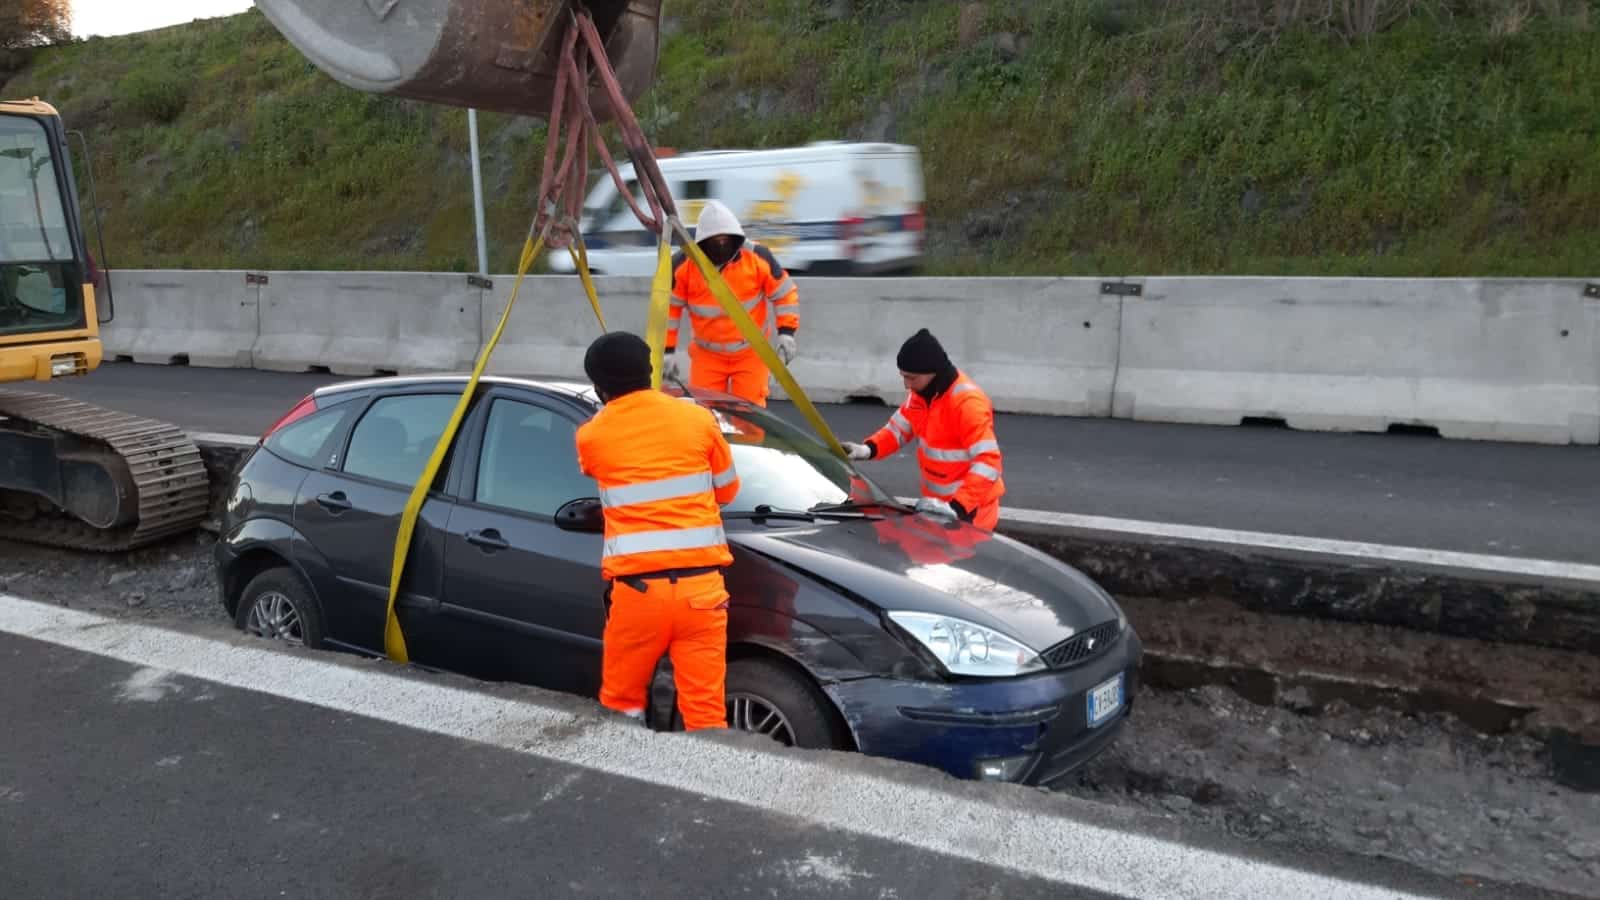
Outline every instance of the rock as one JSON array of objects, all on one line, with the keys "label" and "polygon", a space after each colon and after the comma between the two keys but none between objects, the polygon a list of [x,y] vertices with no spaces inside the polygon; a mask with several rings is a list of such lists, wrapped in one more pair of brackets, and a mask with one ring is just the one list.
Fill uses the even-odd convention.
[{"label": "rock", "polygon": [[1600,859],[1600,841],[1581,841],[1569,844],[1566,849],[1569,856],[1580,861],[1590,861]]},{"label": "rock", "polygon": [[107,579],[107,586],[114,586],[123,582],[135,576],[136,572],[129,570],[114,573]]},{"label": "rock", "polygon": [[1371,839],[1386,839],[1390,833],[1386,822],[1373,819],[1361,822],[1357,825],[1355,830],[1358,835]]},{"label": "rock", "polygon": [[1176,813],[1187,813],[1192,809],[1193,801],[1186,797],[1178,795],[1170,795],[1162,799],[1162,803],[1168,809]]},{"label": "rock", "polygon": [[1494,809],[1489,811],[1488,816],[1491,821],[1497,824],[1505,824],[1510,821],[1512,815],[1509,811],[1500,809]]},{"label": "rock", "polygon": [[175,591],[185,589],[192,585],[198,572],[194,567],[185,567],[177,572],[174,576],[170,585],[170,589]]},{"label": "rock", "polygon": [[1289,709],[1298,713],[1308,713],[1314,711],[1316,706],[1311,697],[1309,690],[1303,686],[1298,686],[1280,694],[1280,704]]},{"label": "rock", "polygon": [[125,601],[126,605],[130,608],[137,608],[143,606],[146,600],[146,595],[142,592],[132,592],[126,596]]}]

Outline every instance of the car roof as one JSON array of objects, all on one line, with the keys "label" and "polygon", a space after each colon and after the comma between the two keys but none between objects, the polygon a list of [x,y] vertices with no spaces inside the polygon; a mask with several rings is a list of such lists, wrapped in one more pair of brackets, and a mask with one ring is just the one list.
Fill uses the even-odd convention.
[{"label": "car roof", "polygon": [[[445,373],[393,376],[381,376],[334,383],[315,389],[313,396],[321,398],[349,392],[370,389],[389,389],[411,385],[463,385],[470,380],[470,373],[451,372]],[[600,405],[599,397],[590,383],[578,380],[548,379],[499,375],[482,375],[479,380],[480,385],[506,385],[557,394],[563,394],[596,406]],[[697,402],[713,401],[732,404],[743,407],[750,405],[734,396],[718,392],[691,388],[686,393],[678,387],[667,387],[667,393]]]}]

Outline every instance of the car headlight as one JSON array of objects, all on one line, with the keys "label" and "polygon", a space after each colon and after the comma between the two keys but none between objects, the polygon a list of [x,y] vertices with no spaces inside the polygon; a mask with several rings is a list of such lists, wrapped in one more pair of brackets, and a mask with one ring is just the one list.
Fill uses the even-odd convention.
[{"label": "car headlight", "polygon": [[914,637],[952,674],[995,677],[1014,676],[1042,670],[1046,667],[1037,652],[1004,634],[958,618],[918,612],[890,611],[888,617]]}]

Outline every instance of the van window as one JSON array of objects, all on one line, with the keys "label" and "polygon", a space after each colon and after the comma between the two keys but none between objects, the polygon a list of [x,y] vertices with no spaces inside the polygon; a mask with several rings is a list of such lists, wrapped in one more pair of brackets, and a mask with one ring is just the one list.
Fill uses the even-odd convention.
[{"label": "van window", "polygon": [[678,199],[685,200],[703,200],[711,198],[711,182],[707,180],[684,181],[677,191]]}]

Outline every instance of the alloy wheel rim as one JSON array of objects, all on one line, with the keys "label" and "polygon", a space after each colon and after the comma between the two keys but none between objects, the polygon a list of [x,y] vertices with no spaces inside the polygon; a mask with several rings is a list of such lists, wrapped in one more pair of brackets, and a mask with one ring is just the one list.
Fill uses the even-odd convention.
[{"label": "alloy wheel rim", "polygon": [[253,635],[300,645],[304,645],[304,636],[299,613],[290,597],[278,591],[268,591],[259,596],[252,607],[247,620],[246,630]]},{"label": "alloy wheel rim", "polygon": [[768,736],[787,746],[794,746],[795,742],[793,727],[787,718],[774,704],[764,698],[754,695],[741,693],[728,695],[728,720],[731,728]]}]

